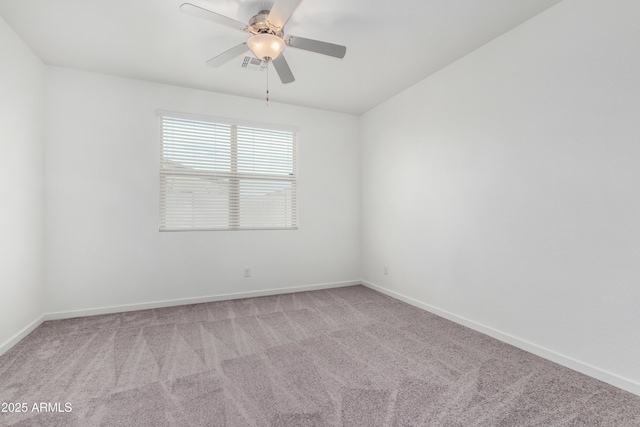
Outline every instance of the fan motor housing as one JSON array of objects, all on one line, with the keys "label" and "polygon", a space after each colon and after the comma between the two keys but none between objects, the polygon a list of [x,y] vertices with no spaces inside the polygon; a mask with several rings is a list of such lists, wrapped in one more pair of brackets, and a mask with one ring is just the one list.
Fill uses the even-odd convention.
[{"label": "fan motor housing", "polygon": [[268,10],[262,10],[257,14],[252,17],[249,22],[248,30],[253,34],[263,34],[265,33],[275,35],[282,38],[283,33],[282,28],[279,28],[269,23],[268,18],[270,11]]}]

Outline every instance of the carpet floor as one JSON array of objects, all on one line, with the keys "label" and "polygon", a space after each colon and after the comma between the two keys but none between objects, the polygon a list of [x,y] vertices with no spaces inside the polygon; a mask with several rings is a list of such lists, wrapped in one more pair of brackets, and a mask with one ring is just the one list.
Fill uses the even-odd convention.
[{"label": "carpet floor", "polygon": [[640,426],[640,397],[628,393],[361,286],[244,299],[45,322],[0,358],[0,401],[7,412],[0,412],[1,426],[288,426]]}]

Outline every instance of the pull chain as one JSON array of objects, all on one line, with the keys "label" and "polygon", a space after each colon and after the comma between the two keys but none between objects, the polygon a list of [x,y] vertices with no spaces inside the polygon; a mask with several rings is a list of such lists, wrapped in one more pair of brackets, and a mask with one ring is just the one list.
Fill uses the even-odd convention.
[{"label": "pull chain", "polygon": [[266,64],[266,77],[267,81],[266,90],[266,105],[268,108],[269,104],[269,67],[270,61],[267,61]]}]

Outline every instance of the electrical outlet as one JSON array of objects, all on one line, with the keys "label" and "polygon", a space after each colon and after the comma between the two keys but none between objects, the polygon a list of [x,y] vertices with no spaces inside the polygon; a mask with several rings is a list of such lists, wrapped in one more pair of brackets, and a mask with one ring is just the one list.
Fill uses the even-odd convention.
[{"label": "electrical outlet", "polygon": [[249,268],[245,268],[243,269],[244,277],[251,277],[251,269]]},{"label": "electrical outlet", "polygon": [[384,265],[383,268],[384,275],[388,275],[388,266],[386,265]]}]

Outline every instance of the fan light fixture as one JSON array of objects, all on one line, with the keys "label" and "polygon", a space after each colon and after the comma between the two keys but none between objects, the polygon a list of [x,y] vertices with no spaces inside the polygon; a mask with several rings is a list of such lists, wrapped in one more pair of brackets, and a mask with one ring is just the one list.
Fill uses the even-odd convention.
[{"label": "fan light fixture", "polygon": [[266,61],[274,60],[278,57],[285,47],[285,44],[283,39],[275,35],[267,33],[260,33],[252,36],[247,40],[247,45],[257,58]]},{"label": "fan light fixture", "polygon": [[180,7],[181,11],[200,18],[249,34],[248,40],[238,44],[206,61],[207,65],[214,67],[219,67],[240,56],[246,54],[249,49],[256,58],[266,63],[273,62],[274,68],[283,84],[289,84],[296,80],[286,60],[282,49],[288,48],[297,49],[316,53],[340,59],[344,58],[347,47],[317,40],[285,34],[284,27],[298,6],[304,0],[279,0],[261,1],[247,0],[243,2],[263,9],[251,17],[247,23],[241,22],[208,9],[189,3],[183,3]]}]

